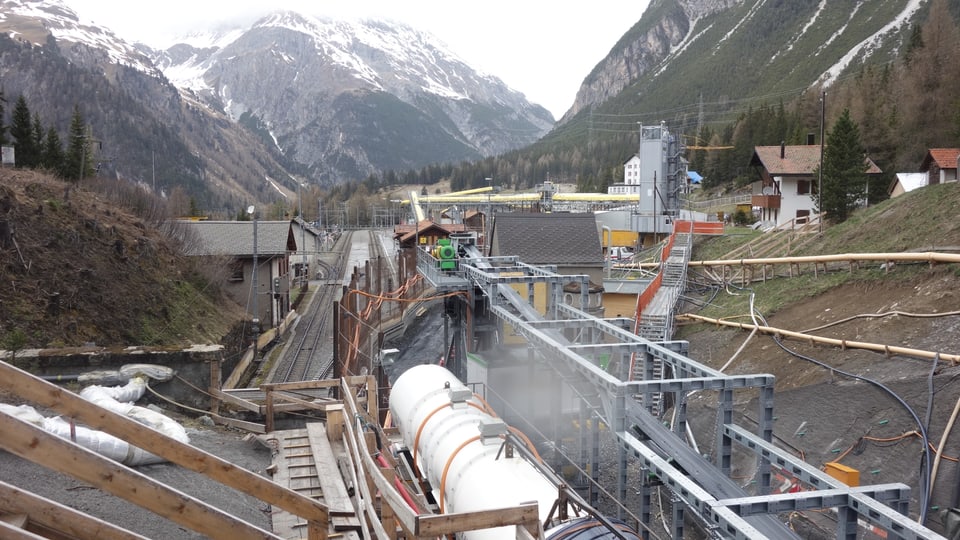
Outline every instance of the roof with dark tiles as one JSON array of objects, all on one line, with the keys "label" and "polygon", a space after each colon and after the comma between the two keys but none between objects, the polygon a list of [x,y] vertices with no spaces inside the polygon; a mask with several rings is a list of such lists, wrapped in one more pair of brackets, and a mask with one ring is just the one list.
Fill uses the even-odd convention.
[{"label": "roof with dark tiles", "polygon": [[[254,221],[180,221],[191,233],[193,238],[186,241],[186,254],[191,255],[216,255],[253,256],[253,251]],[[291,251],[296,251],[296,240],[293,234],[290,221],[257,221],[257,253],[264,256],[285,254]]]},{"label": "roof with dark tiles", "polygon": [[603,266],[603,254],[594,213],[499,213],[494,216],[491,256],[517,256],[522,262],[530,264],[555,264],[559,266]]}]

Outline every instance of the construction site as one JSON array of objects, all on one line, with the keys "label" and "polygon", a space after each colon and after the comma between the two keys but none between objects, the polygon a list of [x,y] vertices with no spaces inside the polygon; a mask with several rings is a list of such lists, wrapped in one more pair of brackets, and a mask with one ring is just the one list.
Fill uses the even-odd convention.
[{"label": "construction site", "polygon": [[[216,359],[203,363],[207,383],[194,390],[204,406],[189,411],[244,437],[186,442],[60,386],[53,375],[23,369],[43,362],[7,353],[0,367],[0,391],[66,419],[65,434],[56,435],[21,411],[0,414],[4,460],[0,530],[4,538],[525,538],[548,539],[601,538],[952,538],[955,534],[959,443],[949,439],[955,417],[957,363],[955,271],[960,255],[949,249],[795,255],[798,245],[827,241],[816,222],[764,234],[721,258],[694,258],[697,243],[727,234],[723,224],[684,215],[672,199],[669,205],[628,213],[641,255],[628,262],[603,262],[601,243],[617,229],[592,216],[624,205],[617,197],[558,195],[547,185],[536,195],[511,196],[490,189],[433,198],[410,194],[412,222],[388,231],[344,232],[327,263],[341,272],[314,284],[297,322],[261,335],[237,370],[264,372],[258,386],[232,388]],[[511,214],[524,214],[522,224],[555,236],[562,220],[571,229],[561,240],[573,245],[579,213],[586,215],[599,260],[547,263],[509,254]],[[134,365],[120,370],[123,388],[159,401],[176,376]],[[757,289],[778,282],[812,297],[803,313],[787,307],[766,318]],[[76,480],[60,490],[14,482],[20,462],[24,472],[36,465]],[[617,276],[637,287],[623,290],[636,306],[628,313],[604,311]],[[109,512],[103,493],[123,500],[171,523],[154,527],[137,512]],[[744,308],[736,318],[706,315],[722,293],[737,296]],[[859,273],[902,275],[875,286],[864,280],[828,289],[832,278]],[[668,151],[660,191],[675,194],[682,169]],[[125,443],[116,459],[81,443],[80,427],[113,437],[90,436],[98,446]],[[447,225],[440,216],[453,205],[463,212]],[[441,347],[409,346],[426,335]],[[460,226],[472,216],[481,218],[477,227]]]}]

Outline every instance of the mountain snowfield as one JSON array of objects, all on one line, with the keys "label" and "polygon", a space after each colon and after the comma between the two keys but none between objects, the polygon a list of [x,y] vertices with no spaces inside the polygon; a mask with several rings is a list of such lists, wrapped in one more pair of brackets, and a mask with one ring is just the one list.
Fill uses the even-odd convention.
[{"label": "mountain snowfield", "polygon": [[[13,30],[8,33],[12,37],[40,45],[44,43],[43,35],[47,30],[58,40],[85,44],[104,53],[110,62],[131,67],[150,75],[157,75],[157,70],[148,57],[139,52],[133,45],[125,42],[108,29],[89,23],[83,22],[73,10],[58,0],[0,0],[0,23],[10,27],[16,27],[22,23],[24,31]],[[42,27],[36,24],[41,21]]]},{"label": "mountain snowfield", "polygon": [[[157,55],[157,64],[169,80],[179,87],[197,90],[213,90],[212,86],[204,80],[204,74],[217,60],[220,53],[254,29],[278,28],[309,36],[317,54],[327,58],[331,64],[341,68],[372,89],[401,94],[408,91],[403,83],[414,81],[423,92],[454,100],[471,100],[478,87],[486,84],[503,85],[496,77],[479,72],[467,65],[441,42],[433,36],[398,23],[386,23],[374,20],[343,20],[323,19],[288,11],[273,13],[247,29],[237,28],[206,33],[193,33],[182,38],[177,45],[187,45],[195,52],[188,57],[174,60],[168,55]],[[294,65],[298,59],[278,51],[277,61]]]}]

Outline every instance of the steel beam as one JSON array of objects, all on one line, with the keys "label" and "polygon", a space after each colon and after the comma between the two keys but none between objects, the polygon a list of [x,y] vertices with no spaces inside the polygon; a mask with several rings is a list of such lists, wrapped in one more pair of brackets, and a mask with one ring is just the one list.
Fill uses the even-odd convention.
[{"label": "steel beam", "polygon": [[[804,482],[821,491],[838,489],[846,491],[850,496],[846,506],[874,524],[904,539],[938,539],[943,537],[888,506],[882,502],[866,495],[858,493],[855,488],[851,488],[834,478],[768,442],[762,440],[741,427],[730,424],[723,429],[732,439],[780,466]],[[901,492],[897,497],[889,502],[897,503],[905,496]],[[889,493],[885,489],[877,492],[880,498]],[[909,500],[909,487],[902,485],[906,492],[905,498]]]}]

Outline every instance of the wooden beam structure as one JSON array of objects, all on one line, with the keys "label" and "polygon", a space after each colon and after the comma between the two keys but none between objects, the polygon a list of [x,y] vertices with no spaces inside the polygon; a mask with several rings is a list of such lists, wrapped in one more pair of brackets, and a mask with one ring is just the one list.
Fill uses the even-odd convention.
[{"label": "wooden beam structure", "polygon": [[[37,529],[44,531],[53,531],[61,535],[80,540],[148,540],[146,537],[83,513],[54,501],[39,496],[7,483],[0,481],[0,509],[9,513],[25,515],[27,523],[21,528],[31,531]],[[0,537],[7,538],[3,533]]]},{"label": "wooden beam structure", "polygon": [[[188,469],[205,475],[225,485],[281,508],[306,519],[309,524],[309,539],[326,540],[329,518],[327,509],[323,504],[284,488],[264,477],[203,451],[168,437],[131,419],[95,405],[69,391],[34,376],[5,362],[0,362],[0,388],[22,398],[55,410],[67,417],[77,419],[92,428],[104,431],[141,448],[149,448],[152,453]],[[64,450],[56,450],[56,459],[66,462],[78,453]],[[35,452],[26,452],[25,458],[34,461],[37,456]],[[12,429],[12,416],[0,415]],[[29,449],[32,439],[24,442]],[[4,436],[2,444],[9,444]]]},{"label": "wooden beam structure", "polygon": [[4,433],[0,441],[0,447],[23,458],[86,482],[102,490],[113,494],[197,532],[213,537],[224,535],[231,538],[244,539],[278,538],[268,532],[150,478],[130,468],[106,458],[72,442],[5,413],[0,413],[0,432]]}]

